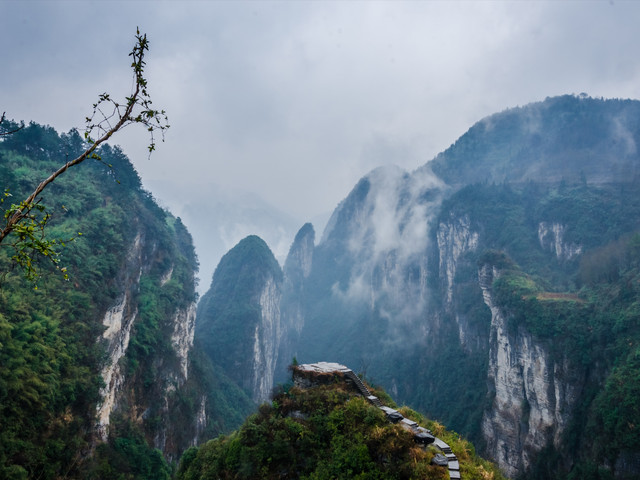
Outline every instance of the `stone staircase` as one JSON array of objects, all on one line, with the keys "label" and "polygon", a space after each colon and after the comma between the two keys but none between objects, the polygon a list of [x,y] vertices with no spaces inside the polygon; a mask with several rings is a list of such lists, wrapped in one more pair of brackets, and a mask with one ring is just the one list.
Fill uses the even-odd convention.
[{"label": "stone staircase", "polygon": [[406,418],[396,410],[383,405],[379,398],[371,394],[371,393],[358,376],[349,368],[339,364],[323,362],[313,364],[300,365],[297,368],[302,371],[307,371],[342,374],[348,382],[353,383],[362,396],[367,399],[370,403],[383,411],[387,417],[388,420],[394,423],[399,423],[401,427],[413,433],[415,441],[424,445],[433,444],[439,449],[447,460],[447,464],[450,480],[457,480],[461,479],[459,461],[447,443],[440,439],[433,436],[431,431],[418,425],[416,422]]},{"label": "stone staircase", "polygon": [[356,387],[359,391],[363,397],[365,397],[368,401],[374,405],[379,408],[382,407],[381,401],[371,393],[358,376],[350,369],[343,372],[345,377],[354,383]]},{"label": "stone staircase", "polygon": [[379,398],[371,394],[371,393],[358,376],[350,369],[341,371],[347,379],[354,383],[359,392],[372,404],[384,411],[389,420],[395,423],[399,422],[401,426],[415,435],[416,440],[427,437],[429,439],[421,443],[427,444],[432,442],[435,446],[441,450],[448,461],[447,467],[449,472],[449,476],[451,480],[457,480],[461,479],[460,470],[460,466],[457,458],[447,443],[440,439],[432,436],[431,431],[419,426],[417,423],[409,419],[405,418],[396,410],[383,406]]}]

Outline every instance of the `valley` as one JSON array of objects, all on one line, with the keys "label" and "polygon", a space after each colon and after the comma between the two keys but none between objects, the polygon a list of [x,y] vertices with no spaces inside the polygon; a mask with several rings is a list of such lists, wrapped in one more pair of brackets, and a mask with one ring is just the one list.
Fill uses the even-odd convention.
[{"label": "valley", "polygon": [[[101,146],[104,163],[96,162],[60,180],[46,204],[52,209],[51,234],[59,238],[78,237],[61,252],[69,282],[52,265],[40,260],[41,276],[35,285],[13,268],[9,250],[0,250],[0,476],[8,478],[206,478],[214,473],[222,478],[349,478],[369,471],[369,478],[413,478],[409,459],[421,454],[385,424],[382,412],[338,386],[312,394],[293,389],[290,366],[328,361],[350,366],[389,405],[433,431],[468,463],[461,478],[631,479],[640,475],[640,381],[640,155],[640,102],[566,95],[503,111],[479,121],[444,151],[412,172],[385,166],[364,175],[336,207],[323,233],[309,223],[300,226],[282,266],[264,239],[249,234],[222,257],[202,298],[196,294],[197,258],[189,232],[180,219],[158,205],[123,152],[117,147]],[[84,143],[76,131],[61,135],[50,127],[32,124],[0,141],[0,177],[17,197],[64,152],[78,150]],[[421,478],[442,478],[442,473],[426,461]],[[366,420],[362,428],[345,417],[343,408]],[[334,464],[323,462],[315,448],[334,458]],[[501,473],[474,453],[496,463]],[[374,445],[390,452],[373,455]]]}]

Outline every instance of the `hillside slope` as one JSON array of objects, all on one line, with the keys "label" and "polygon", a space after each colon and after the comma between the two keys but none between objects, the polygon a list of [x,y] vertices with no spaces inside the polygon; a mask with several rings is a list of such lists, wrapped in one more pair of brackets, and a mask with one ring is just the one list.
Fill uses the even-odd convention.
[{"label": "hillside slope", "polygon": [[[52,215],[46,235],[64,240],[59,265],[69,274],[69,281],[45,258],[34,257],[42,273],[36,284],[26,281],[10,258],[13,250],[6,241],[0,250],[0,448],[0,478],[102,478],[169,478],[168,461],[174,460],[203,434],[208,438],[238,425],[245,416],[237,411],[250,404],[231,382],[225,391],[220,388],[227,380],[193,346],[196,295],[194,276],[198,265],[190,236],[181,221],[156,205],[152,196],[142,189],[140,179],[121,149],[104,146],[100,151],[102,162],[92,160],[64,174],[44,192],[42,200]],[[7,202],[23,198],[68,156],[74,156],[85,147],[78,132],[60,135],[51,128],[33,124],[0,140],[0,184],[10,192]]]},{"label": "hillside slope", "polygon": [[273,374],[278,356],[279,344],[281,335],[280,304],[282,285],[282,272],[270,249],[263,240],[256,236],[249,236],[242,240],[223,257],[215,271],[210,289],[203,297],[198,307],[196,326],[196,338],[212,362],[226,372],[231,373],[235,382],[256,404],[268,400],[274,383]]},{"label": "hillside slope", "polygon": [[[629,423],[624,445],[608,437],[614,448],[598,449],[600,435],[573,427],[582,422],[602,424],[599,402],[594,393],[616,380],[633,386],[636,371],[633,352],[620,346],[624,337],[632,347],[637,341],[633,319],[635,292],[627,254],[640,227],[640,185],[637,174],[640,164],[640,102],[563,96],[500,113],[479,122],[433,161],[411,173],[392,168],[378,169],[363,177],[335,211],[320,241],[304,257],[309,268],[288,287],[280,310],[292,313],[297,331],[288,350],[302,363],[329,357],[354,366],[386,387],[394,396],[467,435],[511,477],[551,478],[612,476],[627,479],[639,474],[640,443],[632,439],[635,422]],[[543,314],[533,302],[504,305],[492,296],[493,281],[499,279],[482,259],[498,252],[533,279],[550,310]],[[566,343],[554,326],[553,317],[568,328]],[[637,411],[633,402],[618,410],[622,419]],[[561,356],[553,345],[565,345],[569,351]],[[543,324],[526,319],[544,316]],[[615,413],[605,416],[611,423],[619,415]],[[608,312],[628,312],[615,317]],[[556,312],[551,305],[564,306]]]},{"label": "hillside slope", "polygon": [[[185,452],[176,477],[181,480],[192,480],[208,478],[246,479],[255,478],[345,479],[350,478],[375,479],[449,479],[449,472],[446,466],[435,465],[432,461],[437,454],[446,460],[435,444],[423,445],[416,443],[413,435],[399,424],[390,422],[382,411],[370,403],[342,378],[329,376],[323,383],[292,386],[275,396],[271,404],[263,404],[258,413],[249,417],[241,429],[228,436],[219,438]],[[462,478],[471,479],[502,478],[495,466],[477,457],[471,445],[437,423],[429,421],[407,408],[401,408],[402,415],[428,427],[438,436],[446,439],[458,459]],[[375,395],[395,407],[392,401],[382,390],[372,390]]]}]

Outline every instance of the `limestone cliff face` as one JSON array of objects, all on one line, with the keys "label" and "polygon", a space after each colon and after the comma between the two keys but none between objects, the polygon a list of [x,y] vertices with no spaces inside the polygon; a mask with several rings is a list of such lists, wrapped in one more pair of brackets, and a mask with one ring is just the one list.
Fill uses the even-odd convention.
[{"label": "limestone cliff face", "polygon": [[564,240],[564,237],[567,227],[566,225],[556,222],[540,222],[538,226],[538,237],[541,247],[546,250],[552,251],[556,256],[559,261],[568,261],[574,259],[582,253],[583,249],[581,245],[574,243],[569,243]]},{"label": "limestone cliff face", "polygon": [[288,376],[287,368],[297,352],[298,343],[304,324],[305,283],[311,272],[313,263],[313,255],[315,244],[315,232],[313,226],[307,222],[298,232],[290,248],[283,270],[284,275],[280,308],[281,318],[281,338],[275,374],[276,381],[284,382]]},{"label": "limestone cliff face", "polygon": [[444,300],[445,309],[451,312],[457,324],[460,344],[466,349],[482,349],[486,348],[483,343],[485,336],[469,323],[466,318],[454,305],[454,288],[456,281],[456,274],[464,256],[477,250],[479,242],[479,233],[471,229],[471,223],[468,215],[457,216],[451,215],[446,221],[439,223],[436,234],[439,263],[439,274],[441,283],[444,288]]},{"label": "limestone cliff face", "polygon": [[[179,392],[184,395],[184,387],[189,377],[189,358],[193,346],[196,311],[196,303],[192,302],[185,307],[176,309],[170,318],[169,325],[172,331],[170,340],[174,355],[169,358],[159,358],[154,361],[154,366],[161,374],[157,381],[160,387],[157,392],[156,399],[160,399],[159,404],[154,401],[145,403],[145,408],[137,408],[139,422],[144,421],[153,414],[162,421],[153,438],[154,447],[160,449],[171,460],[176,460],[185,448],[197,444],[199,436],[202,431],[201,424],[206,424],[206,410],[201,404],[194,423],[183,425],[176,421],[176,411],[181,409],[180,403],[176,401]],[[180,412],[181,416],[193,416],[195,411]],[[187,439],[193,436],[193,440],[187,443]]]},{"label": "limestone cliff face", "polygon": [[273,384],[283,330],[280,311],[280,304],[282,293],[282,272],[268,246],[258,236],[250,236],[244,239],[223,257],[214,274],[210,290],[204,295],[198,308],[195,335],[214,365],[221,367],[257,404],[268,400]]},{"label": "limestone cliff face", "polygon": [[452,216],[449,221],[440,223],[436,234],[439,257],[439,268],[440,276],[446,286],[445,297],[448,304],[452,303],[453,297],[453,287],[458,263],[462,255],[476,250],[478,246],[479,234],[470,229],[470,220],[468,214],[461,217],[456,217]]},{"label": "limestone cliff face", "polygon": [[259,298],[260,314],[260,320],[255,326],[253,338],[253,363],[251,372],[252,378],[252,386],[251,391],[253,400],[258,404],[268,400],[274,384],[274,377],[282,329],[280,319],[280,308],[281,284],[271,275],[266,281]]},{"label": "limestone cliff face", "polygon": [[194,302],[187,307],[182,309],[178,309],[175,314],[173,323],[174,327],[171,337],[171,343],[180,362],[180,383],[188,379],[188,368],[189,354],[193,346],[195,330],[196,310],[196,303]]},{"label": "limestone cliff face", "polygon": [[[313,263],[313,253],[315,241],[315,232],[311,224],[305,224],[298,232],[290,248],[283,270],[284,276],[283,295],[287,300],[282,304],[287,306],[282,311],[284,328],[293,335],[299,335],[304,324],[304,316],[302,310],[304,299],[304,287],[305,281],[310,275]],[[294,342],[294,336],[289,341]]]},{"label": "limestone cliff face", "polygon": [[[96,434],[99,441],[105,441],[110,434],[117,435],[117,425],[113,424],[114,413],[137,424],[146,435],[150,444],[162,451],[168,459],[175,460],[190,443],[184,438],[197,436],[197,426],[179,425],[174,419],[191,415],[182,405],[176,403],[176,397],[189,377],[189,359],[193,345],[196,307],[195,300],[194,272],[184,259],[177,255],[178,250],[191,245],[179,245],[179,240],[168,233],[160,240],[156,229],[152,235],[147,224],[139,222],[137,234],[132,239],[115,283],[119,291],[112,306],[108,308],[102,320],[105,329],[99,341],[105,345],[106,357],[101,373],[105,386],[100,392],[102,399],[97,406]],[[168,338],[164,347],[157,344],[141,349],[137,336],[142,329],[149,333],[149,328],[156,328],[158,337]],[[182,272],[180,278],[175,278],[176,268]],[[168,291],[172,297],[168,301]]]},{"label": "limestone cliff face", "polygon": [[98,405],[97,417],[98,417],[97,431],[102,440],[106,440],[110,421],[110,416],[116,404],[117,397],[121,392],[125,380],[125,376],[120,361],[126,353],[128,348],[132,329],[138,310],[134,300],[139,286],[140,277],[142,273],[142,249],[144,240],[141,233],[138,232],[126,257],[120,284],[124,287],[120,296],[115,303],[106,313],[102,322],[106,329],[101,337],[106,341],[107,360],[102,370],[102,375],[105,386],[101,391],[102,403]]},{"label": "limestone cliff face", "polygon": [[537,342],[525,329],[508,327],[508,314],[495,303],[492,293],[492,283],[501,274],[497,268],[487,263],[480,268],[478,276],[485,303],[491,310],[491,331],[487,380],[491,401],[482,418],[482,433],[487,445],[486,451],[510,478],[525,472],[542,448],[550,444],[560,448],[561,436],[569,421],[582,387],[582,377],[574,371],[566,360],[554,361],[546,345]]}]

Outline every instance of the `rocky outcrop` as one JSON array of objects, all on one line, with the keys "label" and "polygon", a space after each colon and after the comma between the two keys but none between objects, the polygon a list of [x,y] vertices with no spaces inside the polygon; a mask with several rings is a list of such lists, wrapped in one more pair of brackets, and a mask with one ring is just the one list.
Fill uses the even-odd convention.
[{"label": "rocky outcrop", "polygon": [[180,369],[182,377],[180,383],[185,382],[188,378],[188,366],[189,352],[193,346],[195,330],[196,310],[196,304],[194,301],[189,307],[177,311],[173,321],[174,327],[171,339],[171,343],[180,362]]},{"label": "rocky outcrop", "polygon": [[564,242],[564,235],[568,226],[555,222],[540,222],[538,226],[538,237],[540,245],[543,249],[548,250],[554,253],[559,261],[568,261],[573,259],[580,255],[583,250],[583,246],[573,243]]},{"label": "rocky outcrop", "polygon": [[440,222],[436,235],[439,257],[439,268],[440,276],[446,286],[445,294],[446,302],[450,305],[453,299],[453,288],[457,267],[461,257],[466,253],[475,251],[478,246],[479,237],[478,233],[471,230],[469,215],[464,215],[460,217],[452,217],[446,222]]},{"label": "rocky outcrop", "polygon": [[142,269],[142,258],[143,236],[138,232],[127,255],[123,270],[121,283],[124,287],[120,298],[106,313],[102,323],[106,328],[101,337],[106,341],[107,360],[102,370],[102,377],[104,381],[104,386],[101,391],[102,402],[97,406],[97,416],[98,420],[97,429],[98,434],[103,441],[107,439],[110,416],[116,405],[117,397],[121,390],[125,380],[125,376],[120,361],[126,353],[128,348],[132,329],[137,313],[137,306],[133,303],[132,298],[138,288]]},{"label": "rocky outcrop", "polygon": [[271,277],[266,281],[259,300],[260,313],[261,319],[255,326],[253,342],[252,387],[252,398],[257,404],[268,400],[274,384],[274,377],[281,336],[280,310],[281,284]]},{"label": "rocky outcrop", "polygon": [[485,302],[492,314],[488,373],[487,380],[492,403],[485,411],[482,421],[482,433],[487,444],[486,451],[509,477],[514,477],[525,472],[539,452],[549,444],[559,447],[562,434],[570,420],[573,408],[581,390],[581,383],[567,360],[554,360],[547,346],[539,342],[523,328],[508,326],[508,315],[495,301],[492,294],[492,282],[500,276],[500,271],[490,264],[484,264],[479,271],[479,280]]}]

